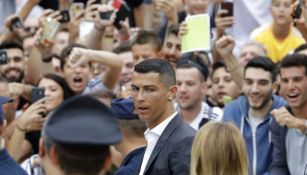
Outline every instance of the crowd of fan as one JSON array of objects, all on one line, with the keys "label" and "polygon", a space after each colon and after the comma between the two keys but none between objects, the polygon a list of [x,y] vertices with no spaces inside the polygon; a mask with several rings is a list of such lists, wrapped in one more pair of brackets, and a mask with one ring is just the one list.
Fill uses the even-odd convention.
[{"label": "crowd of fan", "polygon": [[[92,175],[105,174],[126,175],[145,174],[162,175],[166,174],[183,175],[271,175],[307,175],[307,43],[307,0],[236,0],[230,1],[231,6],[225,9],[220,7],[226,0],[45,0],[23,0],[9,1],[0,1],[0,111],[0,175]],[[185,53],[181,51],[181,38],[189,33],[189,26],[185,20],[187,16],[209,14],[210,18],[210,50],[201,50]]]}]

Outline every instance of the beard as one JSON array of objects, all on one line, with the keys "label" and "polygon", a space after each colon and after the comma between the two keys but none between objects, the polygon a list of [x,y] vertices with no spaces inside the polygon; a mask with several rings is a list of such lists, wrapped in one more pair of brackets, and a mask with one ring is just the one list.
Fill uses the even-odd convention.
[{"label": "beard", "polygon": [[248,102],[250,107],[255,110],[259,110],[264,108],[270,101],[272,97],[272,92],[268,94],[267,94],[262,102],[259,106],[251,106],[249,100]]},{"label": "beard", "polygon": [[[18,83],[22,82],[22,81],[24,77],[24,71],[21,70],[17,68],[12,68],[8,69],[5,71],[3,76],[5,77],[3,78],[6,78],[8,82],[18,82]],[[10,76],[9,78],[8,73],[11,71],[13,70],[19,73],[19,76]]]}]

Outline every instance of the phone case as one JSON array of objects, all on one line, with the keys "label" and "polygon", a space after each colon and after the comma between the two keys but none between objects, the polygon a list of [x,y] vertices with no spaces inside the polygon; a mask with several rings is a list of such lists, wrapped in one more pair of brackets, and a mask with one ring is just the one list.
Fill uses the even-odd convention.
[{"label": "phone case", "polygon": [[40,42],[46,46],[50,46],[50,45],[53,41],[53,39],[58,30],[60,26],[60,23],[57,21],[51,18],[47,18],[45,25],[44,25],[42,33],[40,38]]},{"label": "phone case", "polygon": [[7,64],[8,61],[7,56],[7,52],[3,50],[1,50],[0,53],[0,65],[5,64]]}]

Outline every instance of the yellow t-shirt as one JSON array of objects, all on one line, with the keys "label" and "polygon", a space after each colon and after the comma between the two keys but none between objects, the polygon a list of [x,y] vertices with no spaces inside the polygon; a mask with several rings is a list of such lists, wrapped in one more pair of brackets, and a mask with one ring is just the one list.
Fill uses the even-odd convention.
[{"label": "yellow t-shirt", "polygon": [[267,29],[263,30],[263,31],[254,37],[255,41],[260,43],[261,44],[267,49],[268,55],[272,60],[274,62],[280,62],[283,58],[285,56],[291,51],[293,50],[305,42],[299,35],[294,34],[293,29],[291,29],[289,35],[283,40],[277,40],[273,34],[272,26],[270,25]]}]

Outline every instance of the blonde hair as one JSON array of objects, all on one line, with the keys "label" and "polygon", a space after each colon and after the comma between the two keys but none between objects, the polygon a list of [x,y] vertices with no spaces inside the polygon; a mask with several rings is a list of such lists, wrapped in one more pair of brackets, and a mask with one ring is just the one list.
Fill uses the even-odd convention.
[{"label": "blonde hair", "polygon": [[191,175],[248,175],[248,164],[247,153],[245,143],[239,131],[233,124],[227,123],[213,122],[209,122],[202,127],[198,132],[194,140],[192,148],[191,159]]}]

